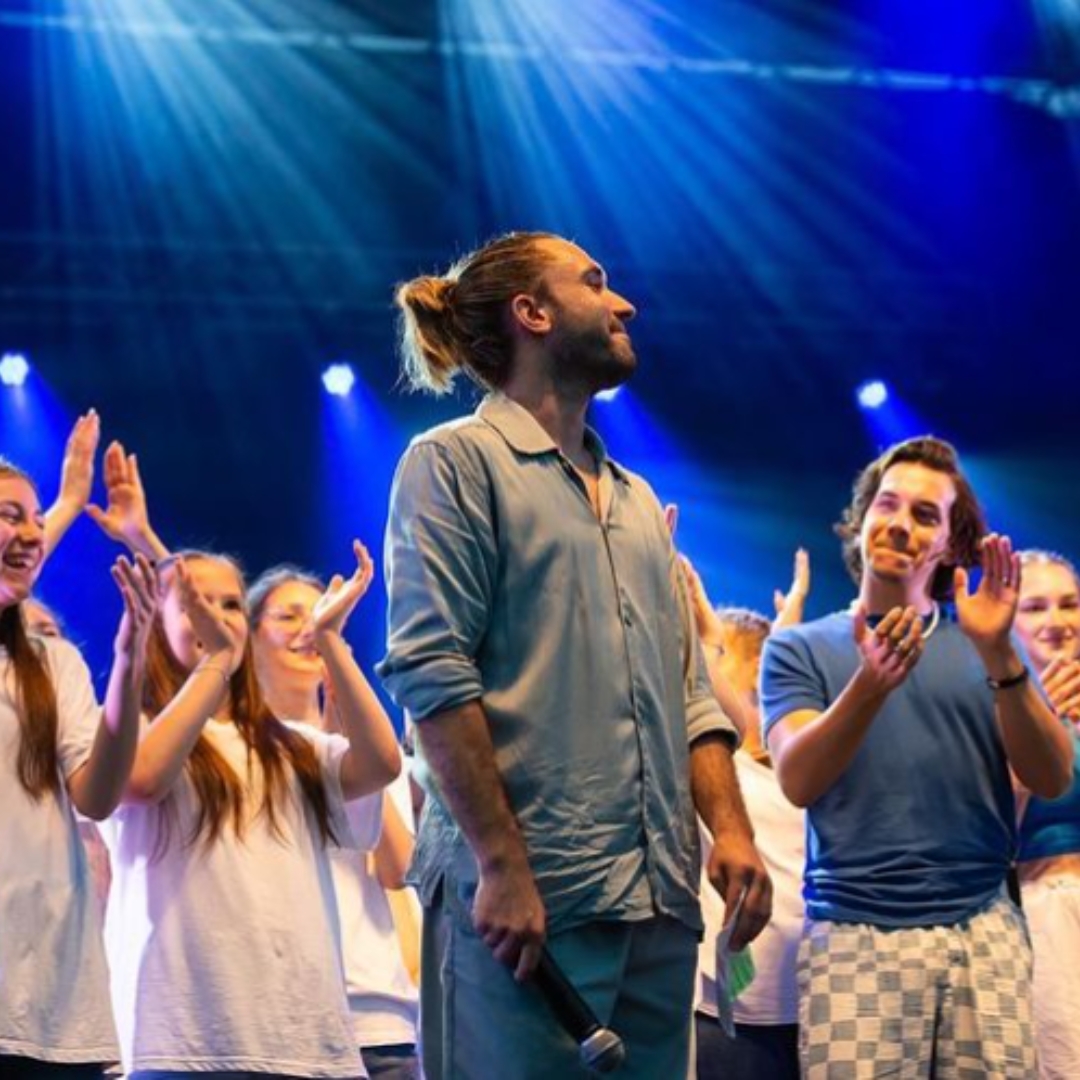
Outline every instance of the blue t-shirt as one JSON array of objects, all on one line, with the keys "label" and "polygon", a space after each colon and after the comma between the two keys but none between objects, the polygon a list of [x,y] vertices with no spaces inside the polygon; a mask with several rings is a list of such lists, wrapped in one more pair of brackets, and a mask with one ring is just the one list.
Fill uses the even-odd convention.
[{"label": "blue t-shirt", "polygon": [[1050,800],[1032,796],[1025,811],[1020,830],[1020,848],[1018,862],[1080,852],[1080,733],[1073,731],[1074,748],[1073,781],[1069,791],[1058,799]]},{"label": "blue t-shirt", "polygon": [[[944,612],[916,667],[881,707],[849,767],[832,787],[807,809],[808,839],[804,892],[807,914],[811,919],[864,923],[881,927],[951,925],[979,911],[999,893],[1015,849],[1014,803],[1007,761],[982,663],[957,624]],[[767,641],[762,666],[762,699],[765,734],[783,717],[800,710],[823,711],[836,699],[858,669],[859,657],[853,638],[853,615],[848,611],[779,632]]]}]

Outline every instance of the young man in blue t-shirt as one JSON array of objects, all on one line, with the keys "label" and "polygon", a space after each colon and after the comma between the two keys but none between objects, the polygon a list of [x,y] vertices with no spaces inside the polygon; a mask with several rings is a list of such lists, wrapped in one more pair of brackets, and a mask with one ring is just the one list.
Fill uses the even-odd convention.
[{"label": "young man in blue t-shirt", "polygon": [[[1067,734],[1036,690],[1011,636],[1021,570],[1007,537],[987,535],[979,506],[950,444],[926,436],[893,446],[862,472],[839,530],[860,593],[854,609],[773,635],[766,647],[761,677],[766,737],[782,789],[791,801],[808,809],[809,832],[804,893],[808,920],[800,955],[800,1050],[807,1078],[962,1076],[1029,1078],[1035,1069],[1029,1002],[1030,952],[1022,917],[1003,887],[1016,842],[1010,770],[1031,791],[1050,798],[1062,793],[1070,781],[1072,752]],[[982,565],[980,586],[971,592],[966,567]]]}]

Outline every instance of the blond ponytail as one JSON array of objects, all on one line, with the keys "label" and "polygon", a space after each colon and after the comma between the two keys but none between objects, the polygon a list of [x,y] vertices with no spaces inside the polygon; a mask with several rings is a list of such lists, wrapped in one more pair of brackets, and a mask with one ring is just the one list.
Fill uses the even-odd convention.
[{"label": "blond ponytail", "polygon": [[451,313],[448,297],[455,285],[449,278],[424,275],[400,285],[396,290],[395,302],[401,311],[400,328],[400,347],[404,377],[411,388],[440,395],[450,391],[455,374],[463,366],[458,351],[458,345],[450,325]]}]

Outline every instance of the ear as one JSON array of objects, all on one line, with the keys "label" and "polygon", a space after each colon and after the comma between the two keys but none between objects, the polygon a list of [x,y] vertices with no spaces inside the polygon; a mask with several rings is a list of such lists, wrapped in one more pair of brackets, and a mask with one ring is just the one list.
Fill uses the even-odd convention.
[{"label": "ear", "polygon": [[511,301],[510,308],[512,319],[514,324],[530,334],[542,335],[551,332],[553,322],[549,310],[533,295],[525,293],[514,295]]}]

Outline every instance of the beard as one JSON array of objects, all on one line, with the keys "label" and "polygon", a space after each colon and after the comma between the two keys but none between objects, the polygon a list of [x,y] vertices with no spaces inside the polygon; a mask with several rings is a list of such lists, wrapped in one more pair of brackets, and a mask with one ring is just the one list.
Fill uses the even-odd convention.
[{"label": "beard", "polygon": [[583,383],[591,394],[621,386],[632,376],[637,366],[637,360],[629,336],[613,334],[606,326],[586,328],[565,327],[551,344],[555,369],[565,381]]}]

